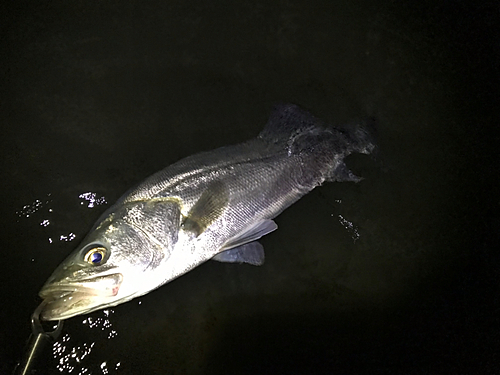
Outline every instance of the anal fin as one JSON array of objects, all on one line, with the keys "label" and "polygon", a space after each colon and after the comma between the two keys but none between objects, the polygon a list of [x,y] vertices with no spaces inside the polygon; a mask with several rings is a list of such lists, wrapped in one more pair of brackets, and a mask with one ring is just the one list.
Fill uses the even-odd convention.
[{"label": "anal fin", "polygon": [[222,252],[213,257],[212,259],[220,262],[237,263],[247,263],[252,265],[259,266],[264,263],[265,257],[263,246],[257,241],[254,241]]}]

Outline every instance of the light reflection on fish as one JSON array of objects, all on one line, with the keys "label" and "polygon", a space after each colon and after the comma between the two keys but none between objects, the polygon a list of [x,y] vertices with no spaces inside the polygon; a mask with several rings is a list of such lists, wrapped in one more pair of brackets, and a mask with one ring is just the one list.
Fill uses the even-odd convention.
[{"label": "light reflection on fish", "polygon": [[375,147],[368,133],[360,126],[340,128],[327,127],[307,112],[291,104],[276,106],[263,131],[255,138],[244,143],[197,154],[181,160],[153,175],[119,199],[117,203],[105,212],[81,244],[54,272],[40,292],[44,304],[41,317],[46,320],[59,320],[120,304],[147,293],[172,280],[210,259],[219,261],[261,265],[264,260],[264,249],[257,239],[277,229],[273,218],[324,181],[360,181],[344,164],[344,158],[353,152],[369,154]]}]

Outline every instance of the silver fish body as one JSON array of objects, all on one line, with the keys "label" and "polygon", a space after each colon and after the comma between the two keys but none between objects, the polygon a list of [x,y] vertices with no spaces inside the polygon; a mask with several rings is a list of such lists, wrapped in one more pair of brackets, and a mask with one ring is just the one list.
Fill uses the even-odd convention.
[{"label": "silver fish body", "polygon": [[41,317],[46,320],[60,320],[122,303],[145,294],[183,274],[210,259],[226,262],[244,262],[256,265],[262,264],[264,259],[263,247],[256,240],[277,228],[272,219],[311,190],[325,181],[359,181],[344,165],[344,158],[354,152],[369,154],[375,147],[368,133],[361,127],[341,128],[324,127],[318,119],[294,105],[282,105],[275,108],[265,128],[256,138],[244,143],[197,154],[181,160],[153,175],[124,196],[101,216],[96,225],[78,247],[54,272],[39,293],[44,300]]}]

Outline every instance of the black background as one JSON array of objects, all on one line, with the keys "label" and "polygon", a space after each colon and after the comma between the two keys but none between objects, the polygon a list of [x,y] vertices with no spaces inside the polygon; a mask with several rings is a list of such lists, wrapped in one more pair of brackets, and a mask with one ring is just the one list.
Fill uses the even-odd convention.
[{"label": "black background", "polygon": [[[156,374],[345,374],[496,373],[500,370],[498,217],[498,92],[500,62],[499,5],[495,2],[451,1],[389,2],[340,2],[291,0],[271,2],[136,1],[15,3],[1,5],[0,98],[2,189],[1,221],[2,267],[0,373],[11,372],[29,334],[29,316],[38,303],[37,292],[54,268],[86,233],[103,210],[132,185],[183,156],[252,138],[260,131],[274,103],[292,101],[332,124],[351,122],[370,116],[377,119],[379,152],[375,160],[354,155],[347,162],[356,173],[366,178],[359,184],[326,184],[301,200],[276,219],[280,229],[263,240],[267,262],[260,268],[210,262],[152,293],[108,311],[90,314],[99,323],[94,330],[82,316],[68,320],[63,327],[69,353],[74,348],[80,361],[66,357],[76,373]],[[59,374],[57,354],[40,358],[39,373]],[[94,191],[109,203],[90,208],[80,194]],[[41,207],[30,215],[25,207],[39,199]],[[90,355],[83,358],[81,348],[94,342]],[[74,232],[74,242],[59,239]]]}]

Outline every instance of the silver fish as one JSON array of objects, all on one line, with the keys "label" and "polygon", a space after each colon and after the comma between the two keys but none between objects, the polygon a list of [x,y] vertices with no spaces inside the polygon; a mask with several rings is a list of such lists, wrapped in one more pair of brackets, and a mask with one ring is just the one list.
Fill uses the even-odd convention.
[{"label": "silver fish", "polygon": [[123,303],[149,292],[187,272],[211,258],[218,261],[261,265],[264,260],[263,246],[256,240],[278,228],[273,218],[324,181],[360,181],[344,164],[344,158],[354,152],[370,154],[375,146],[367,131],[359,126],[340,128],[326,127],[317,119],[297,106],[288,104],[275,107],[263,131],[255,138],[244,143],[197,154],[183,159],[155,174],[127,193],[102,215],[94,227],[78,247],[54,272],[40,291],[43,307],[40,317],[45,320],[60,320]]}]

